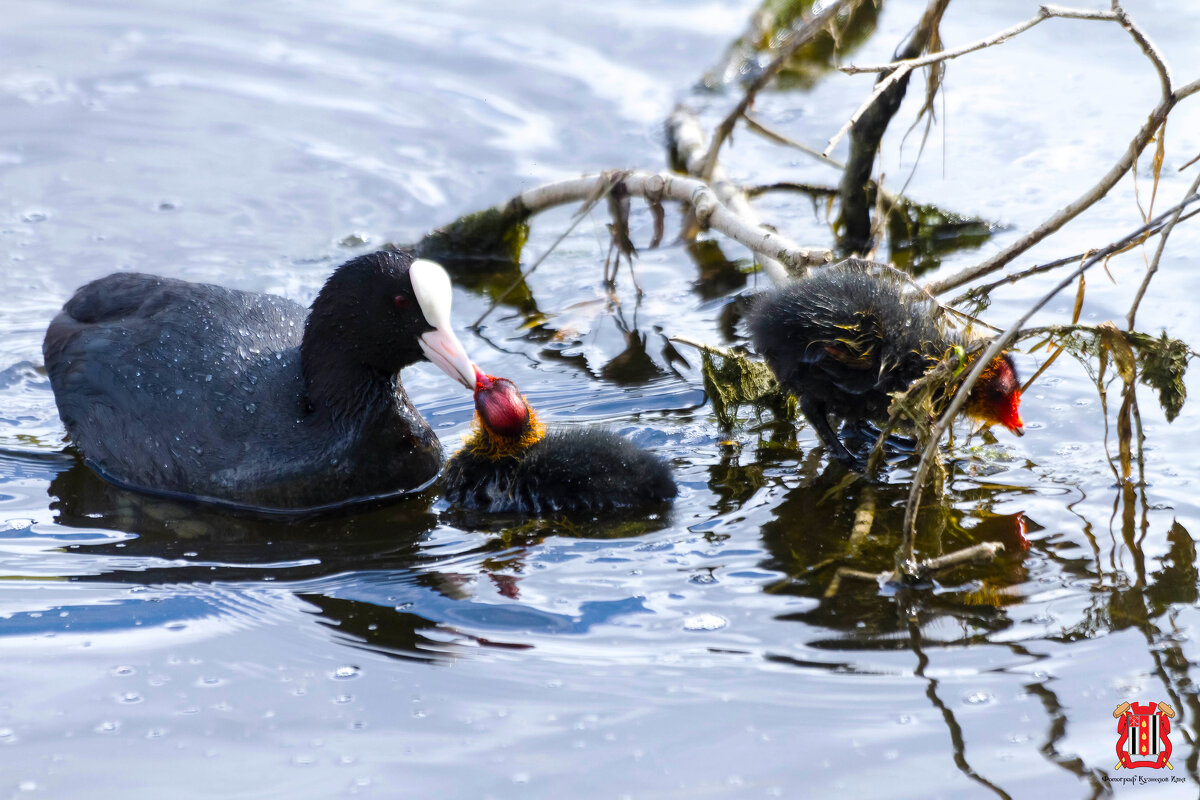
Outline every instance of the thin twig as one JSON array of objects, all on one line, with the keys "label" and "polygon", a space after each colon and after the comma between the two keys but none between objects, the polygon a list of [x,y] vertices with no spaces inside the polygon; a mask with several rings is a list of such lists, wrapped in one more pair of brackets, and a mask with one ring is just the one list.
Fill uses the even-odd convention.
[{"label": "thin twig", "polygon": [[1041,365],[1020,387],[1020,395],[1024,396],[1040,376],[1045,373],[1064,351],[1064,347],[1060,345],[1054,351]]},{"label": "thin twig", "polygon": [[964,564],[975,563],[986,563],[994,559],[997,554],[1005,549],[1003,544],[995,542],[983,542],[960,550],[927,560],[921,563],[919,578],[928,579],[936,574]]},{"label": "thin twig", "polygon": [[[1155,252],[1137,292],[1127,316],[1127,326],[1131,332],[1134,328],[1134,322],[1138,308],[1147,290],[1149,283],[1157,271],[1167,240],[1175,226],[1180,221],[1183,210],[1182,206],[1175,210],[1163,229]],[[1191,195],[1195,194],[1200,187],[1200,173],[1198,175],[1186,194]]]},{"label": "thin twig", "polygon": [[749,187],[745,190],[748,197],[753,198],[766,193],[778,191],[785,191],[803,193],[815,198],[836,196],[838,192],[837,188],[825,185],[798,182],[782,181],[768,184]]},{"label": "thin twig", "polygon": [[1168,96],[1171,92],[1172,82],[1169,67],[1158,52],[1155,46],[1121,6],[1119,2],[1113,0],[1113,14],[1121,26],[1131,35],[1154,66],[1159,77],[1163,96]]},{"label": "thin twig", "polygon": [[1120,160],[1101,179],[1098,183],[1074,201],[1061,209],[1028,234],[977,266],[968,268],[941,280],[932,282],[926,286],[934,295],[958,288],[983,276],[997,271],[1021,254],[1059,229],[1103,197],[1129,171],[1136,159],[1162,124],[1168,112],[1175,103],[1173,97],[1161,103],[1152,113]]},{"label": "thin twig", "polygon": [[800,48],[809,42],[850,5],[861,0],[836,0],[816,16],[805,22],[781,51],[747,88],[742,99],[715,130],[699,175],[705,178],[711,177],[717,159],[717,154],[738,121],[753,102],[758,92],[766,86],[783,68]]},{"label": "thin twig", "polygon": [[[686,172],[692,177],[699,178],[705,173],[704,162],[709,149],[706,135],[694,113],[685,106],[680,105],[667,117],[666,128],[670,143]],[[714,163],[708,173],[708,183],[719,202],[751,224],[761,225],[760,217],[751,204],[743,188],[728,178],[720,165]],[[781,285],[790,280],[788,270],[777,259],[756,251],[760,263],[764,272],[774,285]],[[832,253],[828,253],[824,261],[832,260]]]},{"label": "thin twig", "polygon": [[824,594],[827,599],[836,596],[843,578],[852,578],[866,581],[902,583],[925,582],[933,579],[939,574],[964,565],[988,563],[1004,550],[1004,545],[997,542],[984,542],[924,561],[913,572],[900,575],[892,572],[874,573],[847,567],[839,567]]},{"label": "thin twig", "polygon": [[[744,245],[755,252],[776,259],[789,268],[800,270],[833,260],[829,250],[805,248],[780,233],[750,222],[721,203],[711,187],[699,180],[671,173],[631,171],[622,173],[622,181],[631,195],[654,201],[668,200],[691,204],[699,222]],[[588,200],[609,178],[608,172],[535,187],[497,206],[501,210],[516,207],[527,217],[555,207]]]},{"label": "thin twig", "polygon": [[705,352],[719,356],[728,359],[737,357],[739,354],[731,350],[708,344],[683,336],[673,336],[668,339],[671,342],[683,344]]},{"label": "thin twig", "polygon": [[[946,409],[933,427],[912,483],[906,507],[902,544],[897,553],[897,567],[900,572],[915,569],[914,547],[917,511],[928,471],[934,460],[942,437],[966,402],[972,387],[994,358],[1015,339],[1026,322],[1061,291],[1073,283],[1088,269],[1110,254],[1118,251],[1145,234],[1154,225],[1153,221],[1111,244],[1098,250],[1038,301],[1002,334],[996,338],[976,360]],[[1200,195],[1192,194],[1166,213],[1171,213],[1200,199]]]},{"label": "thin twig", "polygon": [[872,72],[890,73],[876,84],[872,93],[843,126],[829,141],[823,153],[827,156],[842,138],[874,102],[889,88],[917,68],[956,58],[969,53],[1000,44],[1052,17],[1064,17],[1116,21],[1116,13],[1065,9],[1043,6],[1034,17],[989,37],[957,48],[932,53],[916,58],[906,59],[882,65],[862,66],[847,65],[840,68],[844,73],[853,74]]},{"label": "thin twig", "polygon": [[[946,306],[954,306],[969,301],[973,301],[988,294],[994,289],[1007,284],[1014,284],[1027,277],[1056,269],[1063,266],[1078,262],[1090,255],[1090,251],[1058,259],[1035,266],[1019,272],[1013,273],[990,283],[974,287],[946,302]],[[1148,235],[1154,235],[1160,232],[1167,219],[1172,214],[1168,213],[1160,216],[1153,221],[1159,224],[1148,232]],[[1200,208],[1181,215],[1178,222],[1186,221],[1200,214]]]},{"label": "thin twig", "polygon": [[876,573],[868,572],[847,567],[839,567],[824,593],[824,598],[829,599],[835,597],[840,589],[840,585],[843,578],[852,578],[867,581],[871,581],[880,582],[888,577],[888,573]]},{"label": "thin twig", "polygon": [[778,144],[798,150],[811,156],[822,163],[840,170],[845,170],[845,164],[822,153],[816,149],[776,131],[763,123],[747,111],[742,114],[748,129]]},{"label": "thin twig", "polygon": [[[1056,325],[1048,325],[1023,328],[1017,334],[1018,340],[1025,340],[1040,337],[1063,337],[1073,333],[1080,333],[1092,336],[1098,335],[1103,327],[1095,325],[1080,324]],[[1139,337],[1143,337],[1149,335],[1128,329],[1121,334],[1132,346],[1137,346]],[[1200,358],[1200,352],[1188,346],[1187,351],[1189,358]]]},{"label": "thin twig", "polygon": [[469,327],[473,329],[478,329],[480,325],[499,305],[508,295],[527,279],[578,225],[599,200],[606,196],[611,189],[611,185],[601,193],[586,200],[584,206],[575,214],[572,222],[531,265],[525,270],[506,288],[496,296],[488,307]]},{"label": "thin twig", "polygon": [[1138,156],[1160,128],[1175,104],[1200,90],[1200,81],[1194,81],[1177,90],[1172,90],[1170,72],[1154,46],[1118,3],[1114,2],[1112,11],[1101,11],[1042,6],[1034,17],[996,34],[961,47],[887,64],[862,67],[846,66],[841,69],[850,74],[862,72],[890,72],[877,83],[872,94],[830,141],[826,149],[826,155],[885,90],[916,68],[953,58],[1004,42],[1050,18],[1061,18],[1117,22],[1128,32],[1152,63],[1160,79],[1163,91],[1162,98],[1119,161],[1097,184],[1030,233],[981,264],[930,284],[928,289],[935,294],[941,294],[996,271],[1061,227],[1104,196],[1132,167]]},{"label": "thin twig", "polygon": [[[1062,227],[1100,199],[1132,168],[1140,154],[1165,122],[1168,115],[1177,103],[1200,90],[1200,79],[1173,91],[1167,91],[1116,164],[1104,175],[1098,183],[1025,236],[979,265],[966,269],[928,285],[929,291],[938,294],[957,288],[998,270],[1018,256]],[[1135,35],[1135,40],[1142,41]]]}]

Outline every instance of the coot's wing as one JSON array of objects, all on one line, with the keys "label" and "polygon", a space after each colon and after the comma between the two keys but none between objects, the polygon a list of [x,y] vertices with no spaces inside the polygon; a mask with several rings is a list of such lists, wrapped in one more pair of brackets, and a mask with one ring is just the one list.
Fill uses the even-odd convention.
[{"label": "coot's wing", "polygon": [[[841,285],[848,277],[838,273],[795,283],[769,294],[750,316],[750,327],[756,348],[764,356],[783,385],[799,395],[806,395],[815,388],[834,387],[851,394],[861,394],[872,390],[878,377],[883,324],[872,304],[846,302]],[[834,283],[832,289],[825,283]]]},{"label": "coot's wing", "polygon": [[861,395],[875,390],[880,375],[883,323],[877,313],[870,309],[860,309],[834,316],[817,332],[806,354],[806,359],[814,371],[830,384],[849,394]]},{"label": "coot's wing", "polygon": [[211,475],[234,466],[251,441],[272,442],[283,419],[293,424],[299,414],[300,376],[298,348],[307,311],[282,298],[132,273],[118,273],[83,286],[50,324],[44,343],[44,357],[61,415],[73,441],[89,461],[112,479],[135,486],[199,494],[213,493],[215,487],[202,485]]}]

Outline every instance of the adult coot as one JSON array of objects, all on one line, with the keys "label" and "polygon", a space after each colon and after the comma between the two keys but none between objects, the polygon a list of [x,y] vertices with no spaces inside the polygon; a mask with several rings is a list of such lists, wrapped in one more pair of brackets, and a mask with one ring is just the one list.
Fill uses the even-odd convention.
[{"label": "adult coot", "polygon": [[649,508],[669,502],[678,492],[669,467],[663,460],[642,450],[620,436],[598,427],[547,431],[512,381],[487,375],[477,370],[475,396],[476,420],[463,448],[451,457],[444,472],[444,497],[451,503],[482,511],[528,513],[602,511]]},{"label": "adult coot", "polygon": [[[798,397],[802,412],[826,446],[842,461],[855,465],[856,459],[840,441],[829,421],[830,414],[852,423],[886,419],[891,393],[905,389],[955,347],[965,343],[962,334],[947,327],[935,302],[907,290],[907,283],[889,270],[858,259],[850,259],[770,291],[755,304],[748,318],[753,343],[784,387]],[[965,408],[969,416],[1004,426],[1017,435],[1023,435],[1023,423],[1019,413],[1020,385],[1012,360],[1007,353],[997,356],[974,385]]]},{"label": "adult coot", "polygon": [[134,273],[116,273],[82,286],[49,325],[43,351],[59,411],[71,439],[93,469],[110,481],[129,488],[263,510],[304,510],[413,490],[434,479],[443,460],[438,439],[409,400],[398,378],[400,369],[425,357],[469,389],[474,386],[474,368],[450,326],[451,283],[439,264],[385,251],[359,257],[339,267],[326,282],[309,310],[281,297]]}]

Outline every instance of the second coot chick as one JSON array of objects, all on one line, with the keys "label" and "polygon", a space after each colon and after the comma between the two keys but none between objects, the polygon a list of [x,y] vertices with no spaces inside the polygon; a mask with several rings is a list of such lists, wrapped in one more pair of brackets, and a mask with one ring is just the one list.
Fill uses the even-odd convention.
[{"label": "second coot chick", "polygon": [[[853,423],[886,420],[892,392],[903,391],[956,346],[967,344],[962,334],[948,327],[935,303],[908,290],[907,283],[891,272],[864,260],[850,259],[773,290],[760,299],[749,315],[749,326],[755,349],[763,356],[783,386],[798,397],[802,411],[822,441],[840,460],[853,465],[857,460],[841,442],[829,421],[830,415]],[[1017,435],[1023,435],[1023,423],[1019,414],[1020,384],[1011,358],[1006,352],[996,357],[973,387],[965,409],[968,416],[1002,425]]]},{"label": "second coot chick", "polygon": [[670,501],[678,492],[668,464],[618,435],[600,428],[576,428],[547,431],[511,380],[489,376],[477,371],[475,396],[476,422],[462,449],[449,460],[444,471],[444,496],[449,502],[473,510],[522,513],[594,512],[653,507]]}]

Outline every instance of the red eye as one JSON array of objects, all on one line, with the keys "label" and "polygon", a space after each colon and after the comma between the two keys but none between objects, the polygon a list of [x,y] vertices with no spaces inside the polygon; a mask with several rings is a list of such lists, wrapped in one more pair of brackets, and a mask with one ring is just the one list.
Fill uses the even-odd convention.
[{"label": "red eye", "polygon": [[394,298],[394,304],[397,309],[404,309],[408,307],[410,301],[408,297],[404,295],[396,295]]}]

